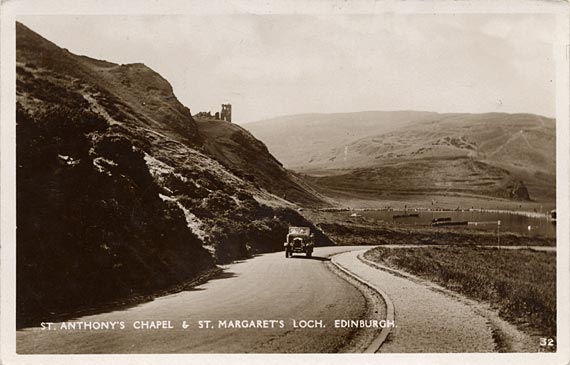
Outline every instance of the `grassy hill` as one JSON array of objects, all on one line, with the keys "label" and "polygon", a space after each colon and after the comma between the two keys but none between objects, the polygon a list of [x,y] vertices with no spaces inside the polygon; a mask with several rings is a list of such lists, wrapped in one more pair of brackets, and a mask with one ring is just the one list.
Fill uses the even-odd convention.
[{"label": "grassy hill", "polygon": [[[361,113],[335,115],[322,115],[317,121],[310,115],[270,120],[245,125],[254,134],[264,141],[275,155],[297,171],[312,176],[311,180],[325,193],[336,195],[341,192],[372,197],[384,197],[396,194],[415,195],[466,195],[525,200],[524,194],[512,193],[522,185],[527,189],[531,199],[541,201],[555,201],[556,140],[555,121],[541,116],[526,114],[489,113],[485,114],[444,114],[417,112],[365,112],[366,118]],[[300,132],[278,146],[277,136],[281,135],[290,123],[299,127],[290,129]],[[302,128],[303,118],[308,126],[308,134]]]},{"label": "grassy hill", "polygon": [[284,116],[246,124],[244,127],[268,146],[269,150],[286,167],[298,171],[313,167],[319,161],[326,161],[333,157],[332,151],[365,137],[397,129],[407,124],[416,121],[431,120],[437,113],[408,111],[385,112],[368,111],[353,113],[319,113]]}]

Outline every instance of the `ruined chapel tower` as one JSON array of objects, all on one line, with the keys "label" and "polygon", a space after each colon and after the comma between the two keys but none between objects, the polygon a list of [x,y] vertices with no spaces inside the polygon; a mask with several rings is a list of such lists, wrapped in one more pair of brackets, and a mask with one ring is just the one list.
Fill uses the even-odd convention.
[{"label": "ruined chapel tower", "polygon": [[224,120],[228,122],[231,122],[231,104],[222,104],[222,108],[220,118],[221,116],[221,120]]}]

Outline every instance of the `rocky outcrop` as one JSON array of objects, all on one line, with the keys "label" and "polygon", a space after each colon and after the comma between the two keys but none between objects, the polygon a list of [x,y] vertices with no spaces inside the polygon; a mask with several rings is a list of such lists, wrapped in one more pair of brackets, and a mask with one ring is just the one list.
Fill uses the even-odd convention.
[{"label": "rocky outcrop", "polygon": [[514,200],[525,201],[530,201],[531,199],[528,191],[524,183],[525,182],[518,180],[520,181],[515,181],[512,185],[508,187],[509,191],[509,198]]}]

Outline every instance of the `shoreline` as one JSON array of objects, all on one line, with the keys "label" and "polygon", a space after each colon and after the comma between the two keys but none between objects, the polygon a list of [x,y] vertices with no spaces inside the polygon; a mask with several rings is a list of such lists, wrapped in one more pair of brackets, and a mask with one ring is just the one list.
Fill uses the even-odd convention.
[{"label": "shoreline", "polygon": [[335,207],[331,208],[320,208],[316,210],[320,212],[364,212],[373,211],[396,212],[403,212],[407,211],[414,212],[476,212],[489,213],[508,214],[524,216],[531,218],[543,219],[549,219],[550,212],[534,212],[518,210],[494,209],[479,208],[481,209],[471,208],[450,209],[444,208],[434,208],[418,207],[405,209],[388,207],[380,208],[350,208],[340,207],[338,208]]}]

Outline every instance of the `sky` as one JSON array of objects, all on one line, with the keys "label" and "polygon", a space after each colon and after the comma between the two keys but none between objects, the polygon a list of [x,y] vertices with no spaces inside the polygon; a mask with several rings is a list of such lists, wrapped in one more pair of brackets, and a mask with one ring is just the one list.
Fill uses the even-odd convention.
[{"label": "sky", "polygon": [[122,64],[141,62],[158,72],[171,83],[177,98],[195,114],[200,111],[219,111],[221,103],[232,103],[233,121],[241,124],[282,115],[318,112],[351,112],[377,110],[418,110],[442,112],[523,112],[555,117],[555,94],[553,50],[555,18],[547,14],[385,14],[370,15],[248,15],[146,16],[23,16],[18,19],[39,34],[73,53]]}]

